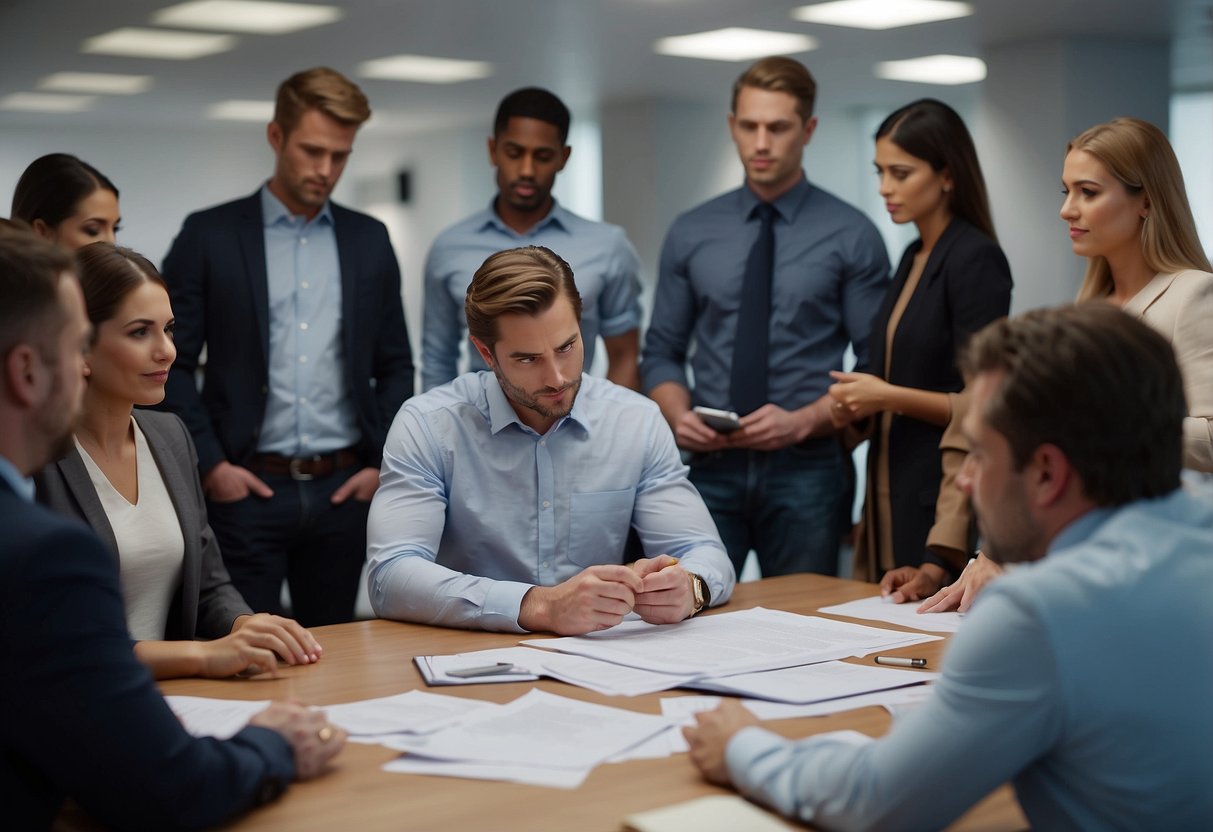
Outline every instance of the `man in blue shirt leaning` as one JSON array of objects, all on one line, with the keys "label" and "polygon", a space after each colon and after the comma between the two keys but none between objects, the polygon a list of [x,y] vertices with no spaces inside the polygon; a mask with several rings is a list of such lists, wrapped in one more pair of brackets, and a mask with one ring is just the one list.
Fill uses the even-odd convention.
[{"label": "man in blue shirt leaning", "polygon": [[933,698],[902,718],[882,740],[855,742],[828,734],[793,742],[756,727],[735,702],[701,718],[699,728],[686,729],[693,760],[708,777],[788,814],[826,829],[940,829],[1000,784],[1011,779],[1031,827],[1043,829],[1206,829],[1213,814],[1213,713],[1207,703],[1213,684],[1213,607],[1207,601],[1213,577],[1213,497],[1207,485],[1181,487],[1182,425],[1187,412],[1181,377],[1171,347],[1161,335],[1111,305],[1093,304],[1039,311],[992,324],[975,337],[962,361],[974,398],[962,426],[971,449],[960,478],[977,512],[985,552],[998,563],[1026,563],[986,588],[950,648]]},{"label": "man in blue shirt leaning", "polygon": [[[890,267],[883,242],[872,223],[856,209],[808,182],[801,168],[802,156],[818,123],[812,113],[817,86],[806,68],[790,58],[775,57],[758,61],[735,82],[729,125],[745,171],[745,184],[676,218],[666,237],[641,370],[645,390],[659,404],[681,447],[691,453],[691,477],[709,506],[737,571],[753,548],[764,576],[804,571],[836,572],[843,495],[849,492],[850,477],[829,416],[829,370],[840,370],[847,345],[852,344],[861,367],[866,365],[872,315],[884,296]],[[727,433],[709,427],[691,405],[738,412],[740,428]],[[688,363],[695,379],[693,392],[687,375]]]},{"label": "man in blue shirt leaning", "polygon": [[[474,275],[465,302],[468,329],[477,352],[492,372],[470,373],[405,403],[388,433],[381,478],[368,521],[369,594],[377,615],[385,618],[499,631],[548,631],[571,636],[613,627],[632,610],[651,623],[674,623],[730,598],[735,575],[708,511],[690,481],[668,428],[653,402],[611,382],[584,374],[580,299],[569,265],[546,247],[527,247],[492,254]],[[650,557],[624,564],[626,543],[633,526]]]},{"label": "man in blue shirt leaning", "polygon": [[[467,335],[462,302],[472,275],[491,253],[524,245],[542,245],[560,253],[574,269],[583,303],[581,327],[586,369],[591,368],[600,334],[607,353],[607,379],[633,389],[639,389],[638,355],[641,312],[638,256],[621,227],[582,218],[559,205],[551,195],[557,174],[563,169],[572,151],[567,142],[571,114],[561,100],[545,89],[531,87],[513,91],[500,102],[488,142],[489,161],[495,169],[498,192],[489,206],[443,231],[432,244],[425,264],[422,371],[423,390],[431,389],[456,378],[461,344]],[[470,349],[468,370],[482,370],[486,368],[479,355]]]}]

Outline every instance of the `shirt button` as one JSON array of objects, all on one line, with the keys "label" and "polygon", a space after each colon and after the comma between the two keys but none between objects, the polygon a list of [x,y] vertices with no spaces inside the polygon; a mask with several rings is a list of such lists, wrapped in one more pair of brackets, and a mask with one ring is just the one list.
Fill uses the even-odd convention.
[{"label": "shirt button", "polygon": [[545,561],[541,564],[544,569],[549,568],[550,564],[548,561]]},{"label": "shirt button", "polygon": [[545,500],[544,502],[543,500],[543,507],[546,508],[550,508],[551,504],[550,501]]},{"label": "shirt button", "polygon": [[299,357],[299,363],[306,363],[308,359],[306,355],[304,355]]},{"label": "shirt button", "polygon": [[300,244],[302,245],[306,245],[308,241],[309,240],[305,237],[301,238],[300,239]]},{"label": "shirt button", "polygon": [[306,322],[301,322],[299,325],[299,329],[303,331],[309,330],[308,329],[308,323]]},{"label": "shirt button", "polygon": [[307,402],[307,398],[302,396],[298,398],[298,403],[302,404],[306,404]]},{"label": "shirt button", "polygon": [[538,444],[542,447],[546,446],[546,440],[540,440]]},{"label": "shirt button", "polygon": [[303,281],[300,286],[304,289],[310,288],[310,283],[307,281]]}]

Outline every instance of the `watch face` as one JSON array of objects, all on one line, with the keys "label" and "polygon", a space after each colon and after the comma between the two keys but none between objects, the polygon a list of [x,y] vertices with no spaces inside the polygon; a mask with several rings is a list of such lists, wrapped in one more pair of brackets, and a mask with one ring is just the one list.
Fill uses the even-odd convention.
[{"label": "watch face", "polygon": [[700,611],[705,605],[705,600],[704,581],[699,575],[692,575],[692,583],[694,599],[694,608],[696,612]]}]

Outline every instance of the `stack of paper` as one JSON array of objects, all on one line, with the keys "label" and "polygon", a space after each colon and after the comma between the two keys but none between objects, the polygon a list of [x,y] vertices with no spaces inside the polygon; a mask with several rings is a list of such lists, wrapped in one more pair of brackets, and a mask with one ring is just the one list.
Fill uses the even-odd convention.
[{"label": "stack of paper", "polygon": [[850,663],[841,661],[828,662],[769,671],[698,680],[689,686],[699,689],[792,704],[805,704],[843,698],[860,694],[921,684],[938,678],[939,674],[914,670],[903,670]]},{"label": "stack of paper", "polygon": [[918,603],[909,603],[897,604],[879,596],[867,598],[822,608],[818,612],[829,614],[878,621],[905,627],[934,632],[956,632],[963,620],[963,614],[955,612],[935,613],[917,613]]}]

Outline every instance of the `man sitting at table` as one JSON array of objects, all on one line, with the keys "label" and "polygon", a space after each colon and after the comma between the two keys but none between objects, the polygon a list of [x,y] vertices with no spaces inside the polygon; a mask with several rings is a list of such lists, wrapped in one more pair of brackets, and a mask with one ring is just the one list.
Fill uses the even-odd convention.
[{"label": "man sitting at table", "polygon": [[[471,341],[491,371],[468,374],[404,403],[386,441],[380,486],[371,505],[368,527],[369,591],[375,612],[384,618],[498,631],[548,631],[571,636],[613,627],[633,610],[649,623],[674,623],[729,598],[736,578],[712,519],[688,478],[671,434],[654,402],[600,378],[584,376],[579,295],[568,263],[548,249],[534,246],[501,251],[489,257],[475,274],[466,294],[465,309]],[[626,546],[632,526],[649,557],[625,566]]]},{"label": "man sitting at table", "polygon": [[1108,304],[1039,311],[993,324],[974,337],[963,362],[974,402],[962,425],[971,447],[961,481],[973,500],[987,554],[1003,563],[1037,562],[1012,571],[986,590],[950,647],[934,697],[898,722],[884,739],[858,743],[830,734],[793,742],[759,728],[735,701],[700,717],[699,727],[686,729],[692,759],[708,778],[800,819],[828,829],[940,829],[1001,783],[1013,778],[1020,804],[1034,829],[1207,829],[1213,813],[1213,713],[1207,700],[1213,687],[1213,497],[1206,487],[1181,487],[1182,423],[1187,412],[1179,369],[1166,339]]}]

